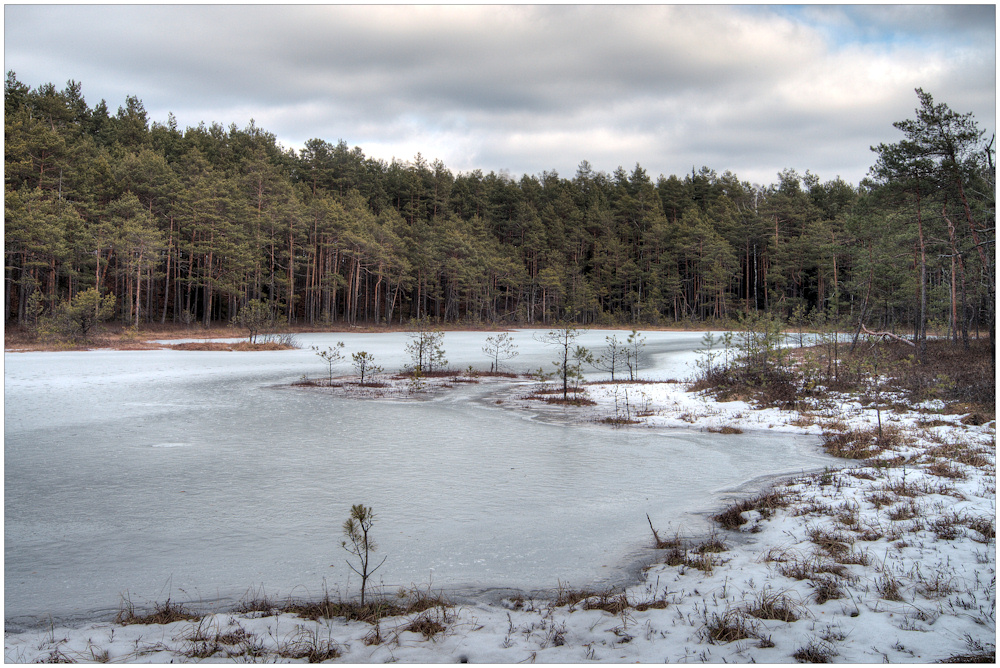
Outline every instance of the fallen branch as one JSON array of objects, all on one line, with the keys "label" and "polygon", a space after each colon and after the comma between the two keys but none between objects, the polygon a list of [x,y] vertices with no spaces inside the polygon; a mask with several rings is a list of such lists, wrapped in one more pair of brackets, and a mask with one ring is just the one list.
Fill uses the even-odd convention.
[{"label": "fallen branch", "polygon": [[650,518],[647,512],[646,515],[655,540],[657,546],[661,545],[662,542],[657,532],[653,526]]},{"label": "fallen branch", "polygon": [[880,336],[884,338],[890,338],[899,342],[903,343],[912,347],[916,347],[914,343],[890,332],[871,332],[866,326],[862,324],[861,329],[862,333],[869,336]]}]

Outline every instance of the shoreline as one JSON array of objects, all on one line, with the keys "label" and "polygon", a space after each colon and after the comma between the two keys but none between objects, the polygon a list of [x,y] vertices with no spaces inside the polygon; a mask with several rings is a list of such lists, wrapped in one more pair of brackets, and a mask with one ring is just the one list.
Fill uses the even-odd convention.
[{"label": "shoreline", "polygon": [[[435,662],[463,657],[474,662],[671,660],[790,662],[815,659],[855,662],[930,661],[995,653],[995,555],[995,422],[971,426],[934,404],[882,411],[883,421],[905,435],[891,448],[867,461],[840,459],[837,468],[757,478],[723,494],[722,508],[704,511],[706,519],[747,501],[735,528],[709,532],[727,546],[716,553],[705,536],[683,537],[681,544],[652,551],[648,563],[636,564],[621,592],[494,589],[494,600],[464,600],[432,613],[442,629],[428,636],[409,630],[416,620],[432,618],[428,611],[384,619],[375,628],[392,628],[380,642],[368,643],[373,627],[365,622],[306,620],[290,612],[244,614],[218,611],[199,621],[124,627],[102,622],[5,634],[5,659],[27,661],[61,656],[87,659],[86,647],[98,646],[116,660],[161,662],[193,657],[192,629],[209,624],[221,629],[239,628],[270,646],[271,660],[282,660],[281,647],[303,632],[324,634],[347,662]],[[649,395],[654,410],[644,423],[611,428],[650,430],[677,428],[707,430],[724,426],[818,436],[836,420],[845,431],[871,428],[876,415],[849,395],[831,395],[829,408],[817,408],[812,422],[804,425],[801,413],[714,400],[685,391],[689,384],[661,382],[630,386]],[[552,409],[589,423],[615,406],[609,383],[586,385],[596,406]],[[221,644],[213,660],[247,660]],[[780,499],[774,507],[751,503],[769,494]],[[523,408],[535,408],[539,403],[522,399]],[[522,409],[512,400],[505,409]]]},{"label": "shoreline", "polygon": [[[446,373],[423,378],[423,388],[414,393],[404,372],[385,373],[383,382],[369,386],[360,385],[356,376],[333,377],[333,385],[326,385],[326,379],[310,378],[286,384],[270,385],[274,389],[289,391],[335,392],[338,397],[372,401],[388,400],[421,401],[441,396],[453,388],[451,382],[464,375],[461,371],[451,370]],[[601,428],[620,428],[602,422],[598,417],[608,406],[599,403],[593,406],[552,406],[524,398],[530,387],[549,386],[557,381],[540,381],[527,374],[515,374],[482,372],[475,380],[458,382],[491,383],[504,394],[503,411],[532,412],[532,418],[565,425],[566,420],[552,418],[558,414],[577,413],[567,418],[571,424]],[[762,493],[785,481],[821,470],[818,466],[813,469],[762,475],[740,483],[737,487],[720,490],[716,502],[691,514],[703,518],[709,527],[703,531],[675,534],[683,540],[693,544],[706,540],[717,531],[710,519],[736,499]],[[562,586],[557,583],[547,587],[524,588],[466,584],[437,586],[433,590],[456,604],[462,603],[501,605],[504,599],[523,598],[544,600],[557,598]],[[46,613],[5,618],[5,626],[12,626],[16,634],[37,632],[54,624],[71,628],[99,624],[111,624],[121,609],[103,609],[58,615]],[[621,591],[641,584],[644,572],[661,563],[663,550],[654,546],[652,532],[641,536],[648,545],[623,556],[624,563],[616,567],[620,574],[601,586],[601,590]],[[231,614],[241,605],[241,599],[229,595],[221,598],[180,601],[187,611],[205,616]],[[635,380],[628,383],[637,386],[665,384],[684,389],[689,384],[678,381],[651,381]],[[272,592],[266,596],[273,600],[290,600],[295,597],[289,592]],[[383,585],[383,595],[392,598],[385,592],[406,588],[401,585]],[[613,383],[593,380],[586,387],[599,388]],[[251,583],[246,590],[263,592],[263,584]],[[690,424],[680,428],[690,432],[705,431]],[[153,601],[141,611],[151,613],[159,602]],[[657,428],[650,425],[635,424],[623,428]],[[300,583],[295,589],[308,589]],[[506,592],[506,596],[490,592]]]},{"label": "shoreline", "polygon": [[[153,350],[169,348],[171,344],[157,343],[161,341],[188,339],[207,341],[214,339],[247,339],[245,330],[223,325],[213,325],[208,328],[179,325],[154,325],[150,324],[137,331],[125,326],[105,327],[88,341],[76,343],[70,341],[54,342],[39,342],[21,341],[20,331],[16,337],[18,343],[10,343],[8,333],[5,329],[4,353],[31,352],[81,352],[93,350]],[[306,326],[302,325],[275,330],[274,335],[368,333],[372,334],[410,332],[417,331],[414,327],[406,324],[380,325],[376,324]],[[636,329],[641,332],[676,332],[699,333],[726,331],[722,323],[718,323],[720,329],[704,325],[641,325],[590,325],[578,327],[582,332],[589,329],[628,332]],[[446,323],[433,327],[444,332],[508,332],[516,330],[543,331],[558,329],[558,324],[496,324]],[[810,330],[784,329],[787,336],[815,334],[820,332]],[[840,335],[853,335],[852,331],[844,331]]]},{"label": "shoreline", "polygon": [[[21,341],[11,344],[5,330],[4,353],[29,352],[83,352],[93,350],[153,350],[169,348],[170,344],[158,343],[158,341],[189,339],[208,341],[214,339],[247,339],[246,331],[233,327],[215,324],[208,328],[198,327],[187,328],[182,325],[148,325],[136,332],[125,326],[106,327],[93,336],[89,341],[74,343],[69,341],[57,342],[35,342]],[[381,325],[376,324],[350,325],[296,326],[276,330],[273,335],[326,334],[403,333],[417,331],[415,327],[407,324]],[[558,328],[558,324],[544,325],[536,324],[532,325],[449,323],[444,323],[433,328],[445,332],[507,332],[516,330],[545,331]],[[643,325],[639,331],[678,332],[699,333],[718,330],[681,326],[657,326]],[[626,325],[594,325],[579,328],[629,332],[636,327]]]}]

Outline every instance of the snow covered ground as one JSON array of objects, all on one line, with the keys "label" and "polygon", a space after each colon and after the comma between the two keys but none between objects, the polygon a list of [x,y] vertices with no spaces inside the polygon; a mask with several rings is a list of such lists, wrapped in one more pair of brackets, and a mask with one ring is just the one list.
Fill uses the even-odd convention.
[{"label": "snow covered ground", "polygon": [[[931,404],[881,415],[898,440],[869,466],[842,459],[843,468],[781,480],[768,494],[751,494],[729,517],[735,529],[676,543],[664,526],[655,527],[663,544],[660,563],[645,569],[639,582],[622,591],[562,592],[558,600],[517,597],[496,602],[466,602],[383,619],[377,626],[341,618],[312,620],[276,610],[239,613],[222,610],[193,621],[127,626],[104,623],[4,634],[6,662],[60,660],[142,662],[193,661],[279,661],[337,657],[339,662],[484,663],[549,662],[785,662],[820,660],[855,663],[928,662],[995,651],[995,498],[995,423],[976,426]],[[659,430],[671,427],[812,434],[872,428],[876,413],[845,396],[804,414],[754,409],[743,402],[719,403],[687,392],[681,383],[587,386],[596,406],[552,408],[586,421],[612,416],[627,387],[630,404],[647,414],[629,430]],[[535,402],[513,400],[510,408],[520,409]]]}]

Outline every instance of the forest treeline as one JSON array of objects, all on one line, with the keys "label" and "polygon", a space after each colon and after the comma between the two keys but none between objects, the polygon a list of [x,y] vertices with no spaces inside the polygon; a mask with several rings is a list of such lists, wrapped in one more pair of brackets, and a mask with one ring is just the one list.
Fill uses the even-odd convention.
[{"label": "forest treeline", "polygon": [[112,114],[105,101],[88,107],[79,82],[30,88],[9,71],[5,83],[5,317],[8,325],[32,326],[89,293],[122,323],[229,322],[251,301],[264,300],[274,316],[291,324],[394,323],[422,317],[450,323],[643,325],[730,322],[749,312],[767,312],[795,322],[828,322],[925,336],[929,327],[963,340],[994,329],[995,152],[971,116],[957,114],[919,89],[916,119],[899,122],[900,142],[874,147],[872,173],[859,185],[784,170],[773,185],[756,186],[705,167],[684,175],[651,177],[641,166],[601,173],[582,161],[572,179],[550,172],[515,179],[504,173],[453,173],[439,160],[386,161],[365,156],[360,148],[313,138],[299,151],[284,149],[272,134],[256,126],[201,125],[180,130],[171,114],[166,123],[150,122],[140,99],[131,96]]}]

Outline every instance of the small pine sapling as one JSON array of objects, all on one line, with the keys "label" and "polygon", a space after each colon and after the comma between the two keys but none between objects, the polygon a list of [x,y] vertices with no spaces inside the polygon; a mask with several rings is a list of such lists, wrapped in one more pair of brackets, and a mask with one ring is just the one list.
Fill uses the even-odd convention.
[{"label": "small pine sapling", "polygon": [[501,361],[506,361],[512,359],[518,355],[517,347],[513,342],[511,335],[505,331],[494,336],[488,336],[483,347],[483,352],[493,360],[491,364],[491,372],[500,372]]},{"label": "small pine sapling", "polygon": [[342,548],[355,557],[357,561],[357,567],[347,559],[348,566],[361,577],[361,605],[364,607],[368,578],[384,564],[387,556],[375,567],[371,567],[371,555],[378,549],[377,545],[370,535],[370,531],[375,519],[372,507],[367,507],[362,504],[356,504],[352,506],[350,516],[344,523],[342,529],[346,540],[342,540]]},{"label": "small pine sapling", "polygon": [[629,371],[631,381],[635,381],[639,366],[639,359],[645,347],[646,337],[633,329],[627,338],[625,344],[625,364]]},{"label": "small pine sapling", "polygon": [[375,363],[373,355],[365,351],[352,354],[352,363],[360,377],[360,385],[364,386],[366,376],[368,376],[370,381],[370,377],[383,371],[382,367]]},{"label": "small pine sapling", "polygon": [[602,353],[592,361],[592,366],[598,370],[610,373],[612,383],[615,382],[615,374],[622,366],[624,362],[626,351],[622,343],[618,340],[617,335],[606,336],[606,346]]},{"label": "small pine sapling", "polygon": [[435,366],[441,368],[447,365],[443,344],[444,333],[438,330],[431,330],[427,327],[426,319],[418,321],[418,330],[410,334],[410,340],[406,345],[405,349],[411,358],[412,364],[411,368],[414,373],[424,374],[433,373]]},{"label": "small pine sapling", "polygon": [[556,369],[556,375],[562,382],[563,400],[568,402],[569,383],[572,379],[575,383],[582,379],[582,364],[592,362],[592,357],[586,348],[574,344],[580,333],[576,327],[568,324],[556,330],[550,330],[544,334],[535,336],[536,340],[548,345],[555,346],[559,352],[559,360],[552,362]]},{"label": "small pine sapling", "polygon": [[328,384],[332,384],[333,376],[333,368],[335,364],[343,360],[343,356],[342,351],[344,347],[344,342],[338,342],[335,346],[329,347],[325,350],[321,350],[316,346],[312,346],[312,350],[328,365]]}]

